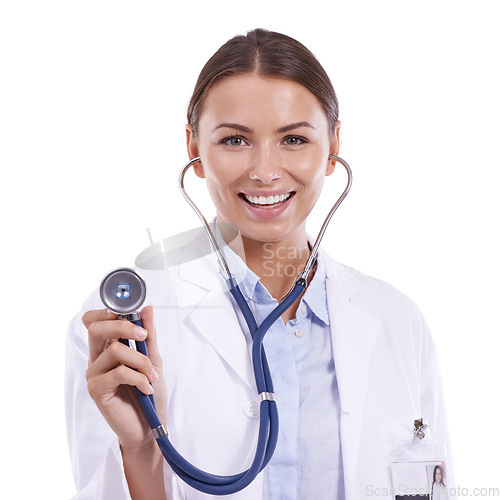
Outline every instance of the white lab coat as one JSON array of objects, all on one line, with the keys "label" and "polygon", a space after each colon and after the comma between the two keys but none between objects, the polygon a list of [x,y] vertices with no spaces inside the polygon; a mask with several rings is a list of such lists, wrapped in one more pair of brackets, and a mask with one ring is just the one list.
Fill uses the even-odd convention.
[{"label": "white lab coat", "polygon": [[[436,353],[425,321],[412,301],[389,285],[335,262],[323,251],[318,255],[326,264],[328,306],[330,315],[332,342],[341,406],[340,428],[346,495],[348,500],[373,498],[375,489],[391,488],[389,457],[394,445],[412,436],[413,421],[421,416],[431,429],[426,439],[437,439],[449,448],[447,428]],[[247,410],[257,398],[250,357],[248,335],[242,334],[229,295],[219,275],[216,258],[212,254],[162,271],[140,271],[148,283],[147,303],[153,306],[168,393],[168,427],[171,441],[187,459],[200,468],[218,474],[234,474],[248,467],[253,457],[259,421]],[[80,319],[85,310],[104,307],[95,292],[70,324],[67,342],[67,375],[66,380],[68,435],[74,474],[79,492],[75,499],[130,499],[125,479],[117,440],[87,394],[85,376],[88,359],[87,332]],[[215,498],[193,490],[176,477],[165,464],[166,482],[171,498],[188,500]],[[240,500],[256,500],[262,497],[263,477],[261,473],[252,484],[243,491],[228,497]],[[448,460],[448,487],[451,483],[452,464]],[[179,254],[181,263],[189,250],[187,246]]]}]

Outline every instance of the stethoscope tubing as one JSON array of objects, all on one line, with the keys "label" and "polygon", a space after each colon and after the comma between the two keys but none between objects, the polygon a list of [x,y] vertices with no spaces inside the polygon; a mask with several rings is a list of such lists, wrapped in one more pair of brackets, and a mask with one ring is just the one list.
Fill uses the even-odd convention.
[{"label": "stethoscope tubing", "polygon": [[[190,463],[176,450],[166,435],[157,438],[157,442],[165,458],[175,473],[188,484],[194,488],[207,494],[220,495],[225,495],[237,492],[249,485],[263,468],[267,465],[273,454],[277,444],[279,429],[277,406],[275,401],[263,400],[260,404],[260,421],[256,452],[251,465],[247,470],[236,475],[226,476],[212,474],[201,470]],[[274,393],[270,372],[263,345],[265,335],[274,322],[281,316],[300,295],[304,289],[304,285],[299,282],[284,301],[275,308],[258,328],[254,317],[243,295],[236,282],[232,279],[230,291],[242,312],[246,321],[253,339],[252,354],[256,384],[259,393]],[[136,388],[135,390],[151,429],[155,429],[161,426],[156,410],[153,396],[147,396]],[[146,343],[137,341],[136,346],[138,351],[147,356]],[[133,323],[142,325],[141,320]]]}]

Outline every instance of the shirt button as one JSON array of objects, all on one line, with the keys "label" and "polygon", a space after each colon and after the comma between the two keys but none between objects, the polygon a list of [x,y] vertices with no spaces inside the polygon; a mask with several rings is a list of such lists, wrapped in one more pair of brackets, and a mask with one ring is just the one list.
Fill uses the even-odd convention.
[{"label": "shirt button", "polygon": [[243,412],[247,417],[252,418],[256,418],[259,416],[260,412],[260,407],[258,403],[254,401],[247,401],[243,406]]},{"label": "shirt button", "polygon": [[299,329],[295,331],[295,335],[296,337],[301,338],[304,336],[304,331]]},{"label": "shirt button", "polygon": [[307,312],[307,307],[304,303],[301,308],[301,313],[304,314]]}]

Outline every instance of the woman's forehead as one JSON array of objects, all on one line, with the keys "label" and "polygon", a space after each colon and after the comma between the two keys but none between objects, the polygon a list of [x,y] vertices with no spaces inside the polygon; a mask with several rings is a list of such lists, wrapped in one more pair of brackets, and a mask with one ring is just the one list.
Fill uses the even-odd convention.
[{"label": "woman's forehead", "polygon": [[235,119],[239,121],[261,123],[268,121],[275,125],[280,122],[284,125],[293,122],[309,122],[314,128],[328,126],[326,114],[317,98],[304,86],[294,81],[281,78],[249,74],[244,74],[227,77],[214,85],[208,93],[200,118],[200,127],[211,129],[222,122],[234,123]]}]

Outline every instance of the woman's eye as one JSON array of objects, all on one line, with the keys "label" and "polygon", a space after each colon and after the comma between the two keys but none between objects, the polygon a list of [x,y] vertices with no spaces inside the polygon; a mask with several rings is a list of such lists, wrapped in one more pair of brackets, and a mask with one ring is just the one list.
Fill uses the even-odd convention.
[{"label": "woman's eye", "polygon": [[233,136],[225,138],[221,142],[221,144],[224,144],[230,146],[234,146],[236,147],[241,146],[245,144],[245,142],[243,138],[238,136]]},{"label": "woman's eye", "polygon": [[299,145],[303,143],[307,142],[305,138],[297,136],[289,136],[284,139],[284,143],[287,145],[296,146],[294,145]]}]

